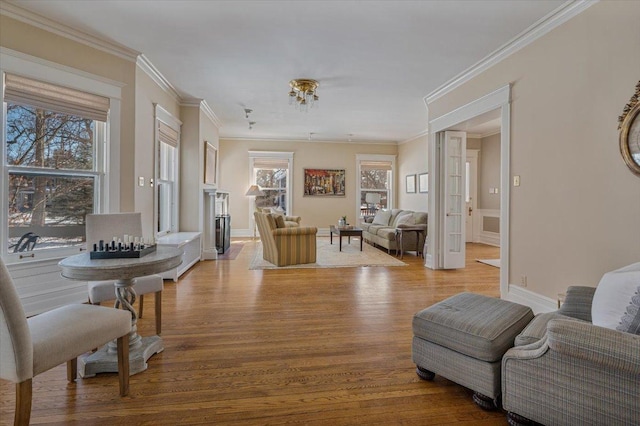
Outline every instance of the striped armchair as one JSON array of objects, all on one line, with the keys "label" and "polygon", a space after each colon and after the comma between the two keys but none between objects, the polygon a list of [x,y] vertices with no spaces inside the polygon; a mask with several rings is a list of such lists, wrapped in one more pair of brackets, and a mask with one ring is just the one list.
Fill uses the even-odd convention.
[{"label": "striped armchair", "polygon": [[505,353],[502,362],[502,386],[503,408],[507,411],[510,425],[530,425],[534,422],[549,425],[640,425],[640,336],[634,334],[591,325],[592,302],[596,288],[573,286],[568,289],[565,302],[557,312],[538,314],[515,340],[516,346]]},{"label": "striped armchair", "polygon": [[263,245],[263,258],[277,266],[284,266],[298,264],[312,263],[316,262],[316,241],[317,227],[286,227],[282,218],[272,214],[268,214],[255,211],[254,216],[256,223]]}]

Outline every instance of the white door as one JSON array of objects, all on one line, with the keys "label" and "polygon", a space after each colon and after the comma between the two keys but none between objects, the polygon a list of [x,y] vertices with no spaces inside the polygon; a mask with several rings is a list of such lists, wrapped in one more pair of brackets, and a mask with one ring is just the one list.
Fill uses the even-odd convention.
[{"label": "white door", "polygon": [[474,242],[475,229],[474,216],[473,212],[477,209],[477,174],[478,150],[466,150],[466,186],[465,199],[466,209],[465,224],[466,235],[465,242]]},{"label": "white door", "polygon": [[448,269],[465,268],[465,228],[466,206],[465,202],[466,166],[466,132],[446,131],[444,141],[444,198],[444,212],[445,216],[443,234],[444,239],[443,268]]}]

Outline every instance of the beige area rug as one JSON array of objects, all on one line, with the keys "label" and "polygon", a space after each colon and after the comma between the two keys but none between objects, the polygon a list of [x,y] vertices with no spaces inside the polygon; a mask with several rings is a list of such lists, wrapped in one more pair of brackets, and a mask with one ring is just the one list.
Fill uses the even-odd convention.
[{"label": "beige area rug", "polygon": [[360,251],[360,241],[356,238],[351,237],[351,244],[347,244],[347,238],[343,236],[343,243],[342,250],[340,253],[337,238],[334,237],[333,245],[330,246],[329,237],[317,238],[317,250],[316,263],[285,266],[283,267],[278,267],[263,259],[262,243],[257,244],[255,253],[249,268],[250,270],[261,269],[283,269],[306,268],[330,268],[353,267],[384,266],[406,266],[407,264],[366,243],[363,244],[363,252]]},{"label": "beige area rug", "polygon": [[495,267],[500,268],[501,266],[501,259],[474,259],[478,262],[482,263]]}]

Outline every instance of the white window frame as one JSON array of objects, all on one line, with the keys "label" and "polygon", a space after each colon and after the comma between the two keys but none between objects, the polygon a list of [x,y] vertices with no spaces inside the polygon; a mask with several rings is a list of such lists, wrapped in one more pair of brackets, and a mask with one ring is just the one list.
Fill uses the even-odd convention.
[{"label": "white window frame", "polygon": [[[293,215],[293,209],[292,199],[293,194],[292,190],[293,172],[293,162],[294,152],[262,151],[249,151],[249,181],[247,188],[251,185],[256,184],[256,177],[254,167],[256,159],[261,159],[268,158],[284,160],[288,160],[288,170],[286,188],[287,195],[286,200],[286,211],[289,216]],[[252,203],[249,204],[249,215],[250,229],[254,229],[254,220],[253,213],[255,209],[255,205]]]},{"label": "white window frame", "polygon": [[109,117],[107,121],[105,143],[95,147],[96,199],[94,205],[94,212],[118,212],[120,207],[120,174],[121,94],[124,84],[69,67],[58,64],[8,49],[0,47],[0,74],[2,78],[2,90],[0,94],[0,101],[3,107],[2,124],[2,134],[0,146],[0,173],[1,177],[0,194],[0,254],[7,264],[53,259],[60,259],[76,253],[85,248],[72,247],[37,250],[29,253],[29,258],[19,254],[9,253],[5,243],[8,238],[8,210],[7,206],[8,194],[9,168],[6,163],[6,105],[4,101],[4,77],[6,72],[110,98]]},{"label": "white window frame", "polygon": [[[159,105],[154,104],[155,114],[154,127],[155,149],[154,197],[154,231],[156,238],[172,233],[178,232],[179,216],[180,184],[180,157],[181,121]],[[162,122],[177,132],[177,145],[175,148],[175,154],[173,171],[173,175],[167,180],[160,180],[160,149],[162,143],[159,136],[159,122]],[[169,211],[163,213],[169,215],[169,229],[159,230],[156,228],[159,222],[159,184],[167,184],[171,185],[171,203]]]},{"label": "white window frame", "polygon": [[361,206],[360,202],[362,193],[361,182],[361,164],[368,161],[389,162],[391,163],[390,181],[388,183],[388,198],[387,209],[390,210],[395,207],[395,197],[396,155],[370,154],[356,154],[356,165],[357,173],[355,185],[356,186],[355,215],[354,217],[360,218]]}]

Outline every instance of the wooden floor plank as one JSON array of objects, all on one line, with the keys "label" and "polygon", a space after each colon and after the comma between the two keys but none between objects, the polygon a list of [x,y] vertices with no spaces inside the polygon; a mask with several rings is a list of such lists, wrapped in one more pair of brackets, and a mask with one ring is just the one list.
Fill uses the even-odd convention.
[{"label": "wooden floor plank", "polygon": [[[273,424],[327,425],[374,424],[431,425],[507,425],[504,413],[483,411],[472,402],[470,391],[439,376],[432,383],[419,380],[411,360],[411,319],[415,312],[454,294],[466,291],[499,296],[499,269],[476,262],[475,258],[499,258],[499,248],[469,243],[467,268],[454,271],[434,271],[423,267],[423,261],[410,252],[403,259],[409,266],[320,269],[248,270],[255,247],[254,241],[246,240],[236,259],[200,262],[175,283],[166,280],[163,298],[163,338],[166,350],[150,358],[148,370],[130,377],[130,396],[119,398],[117,374],[104,374],[67,384],[64,364],[34,378],[32,424],[159,425],[192,424],[258,425]],[[13,383],[0,382],[0,424],[11,424],[15,399]],[[145,302],[145,317],[138,322],[139,334],[150,335],[154,332],[153,298]]]}]

